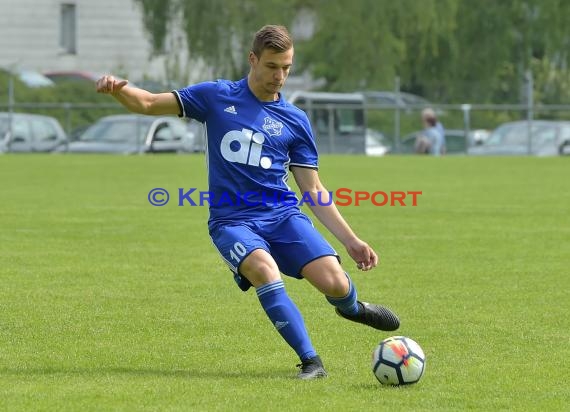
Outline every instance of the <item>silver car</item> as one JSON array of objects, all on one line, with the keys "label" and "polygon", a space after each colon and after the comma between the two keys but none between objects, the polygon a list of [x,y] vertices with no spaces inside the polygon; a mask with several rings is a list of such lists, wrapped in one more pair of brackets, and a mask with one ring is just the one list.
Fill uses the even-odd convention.
[{"label": "silver car", "polygon": [[530,123],[527,121],[521,121],[504,123],[493,131],[489,137],[482,145],[470,148],[469,155],[500,155],[504,156],[515,155],[552,156],[565,154],[570,146],[570,121],[555,121],[535,120]]},{"label": "silver car", "polygon": [[66,151],[72,153],[112,153],[125,154],[148,153],[178,153],[198,151],[196,147],[196,134],[189,127],[187,122],[175,117],[162,117],[129,114],[107,116],[100,119],[79,135],[77,140],[69,143]]},{"label": "silver car", "polygon": [[49,116],[25,113],[16,113],[0,112],[0,152],[49,152],[63,148],[67,145],[68,141],[66,134],[57,119]]}]

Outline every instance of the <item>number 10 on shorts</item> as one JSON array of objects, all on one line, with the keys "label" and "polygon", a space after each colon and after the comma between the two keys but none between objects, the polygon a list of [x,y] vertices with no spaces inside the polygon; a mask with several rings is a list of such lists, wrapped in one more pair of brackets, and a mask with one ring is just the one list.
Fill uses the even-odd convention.
[{"label": "number 10 on shorts", "polygon": [[237,263],[239,263],[244,256],[246,255],[247,251],[244,245],[239,242],[235,242],[232,249],[230,249],[230,257]]}]

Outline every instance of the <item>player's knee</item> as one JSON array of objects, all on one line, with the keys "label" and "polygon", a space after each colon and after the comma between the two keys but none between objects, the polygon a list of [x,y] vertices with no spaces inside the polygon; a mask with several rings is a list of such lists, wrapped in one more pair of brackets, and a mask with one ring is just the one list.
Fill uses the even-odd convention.
[{"label": "player's knee", "polygon": [[332,271],[330,272],[324,272],[320,278],[317,287],[327,296],[335,298],[345,297],[349,292],[350,286],[348,280],[344,272]]},{"label": "player's knee", "polygon": [[327,256],[322,258],[314,260],[305,266],[302,272],[303,276],[320,291],[326,295],[334,298],[347,296],[350,286],[348,279],[344,271],[340,265],[336,257],[332,256]]},{"label": "player's knee", "polygon": [[262,253],[254,251],[243,261],[239,268],[241,274],[243,274],[252,284],[255,287],[280,279],[280,273],[276,263],[271,257],[266,256],[266,253]]},{"label": "player's knee", "polygon": [[331,281],[328,288],[327,296],[334,297],[342,297],[346,296],[349,292],[349,284],[343,272],[343,276],[341,277],[336,276],[331,278]]}]

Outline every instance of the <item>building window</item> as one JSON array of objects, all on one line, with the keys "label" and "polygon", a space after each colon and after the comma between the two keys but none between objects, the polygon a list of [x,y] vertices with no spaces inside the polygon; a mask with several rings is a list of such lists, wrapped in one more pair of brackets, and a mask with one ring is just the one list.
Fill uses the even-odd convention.
[{"label": "building window", "polygon": [[60,47],[63,49],[64,53],[72,54],[76,54],[76,4],[61,4],[60,15]]}]

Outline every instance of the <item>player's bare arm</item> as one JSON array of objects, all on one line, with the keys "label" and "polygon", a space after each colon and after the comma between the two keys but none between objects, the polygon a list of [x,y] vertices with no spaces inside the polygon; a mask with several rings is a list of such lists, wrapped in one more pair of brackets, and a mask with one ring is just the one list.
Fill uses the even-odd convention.
[{"label": "player's bare arm", "polygon": [[349,254],[358,265],[359,269],[366,271],[376,266],[378,262],[378,257],[374,250],[365,242],[359,239],[342,216],[334,203],[330,201],[330,194],[321,182],[317,171],[313,169],[300,167],[292,167],[291,169],[296,182],[300,190],[304,193],[308,193],[312,198],[314,205],[310,205],[312,211],[319,220],[345,247]]},{"label": "player's bare arm", "polygon": [[98,93],[110,94],[120,103],[131,112],[149,115],[180,115],[180,108],[173,93],[151,93],[143,89],[128,86],[128,80],[119,80],[111,76],[103,76],[96,82],[96,89]]}]

